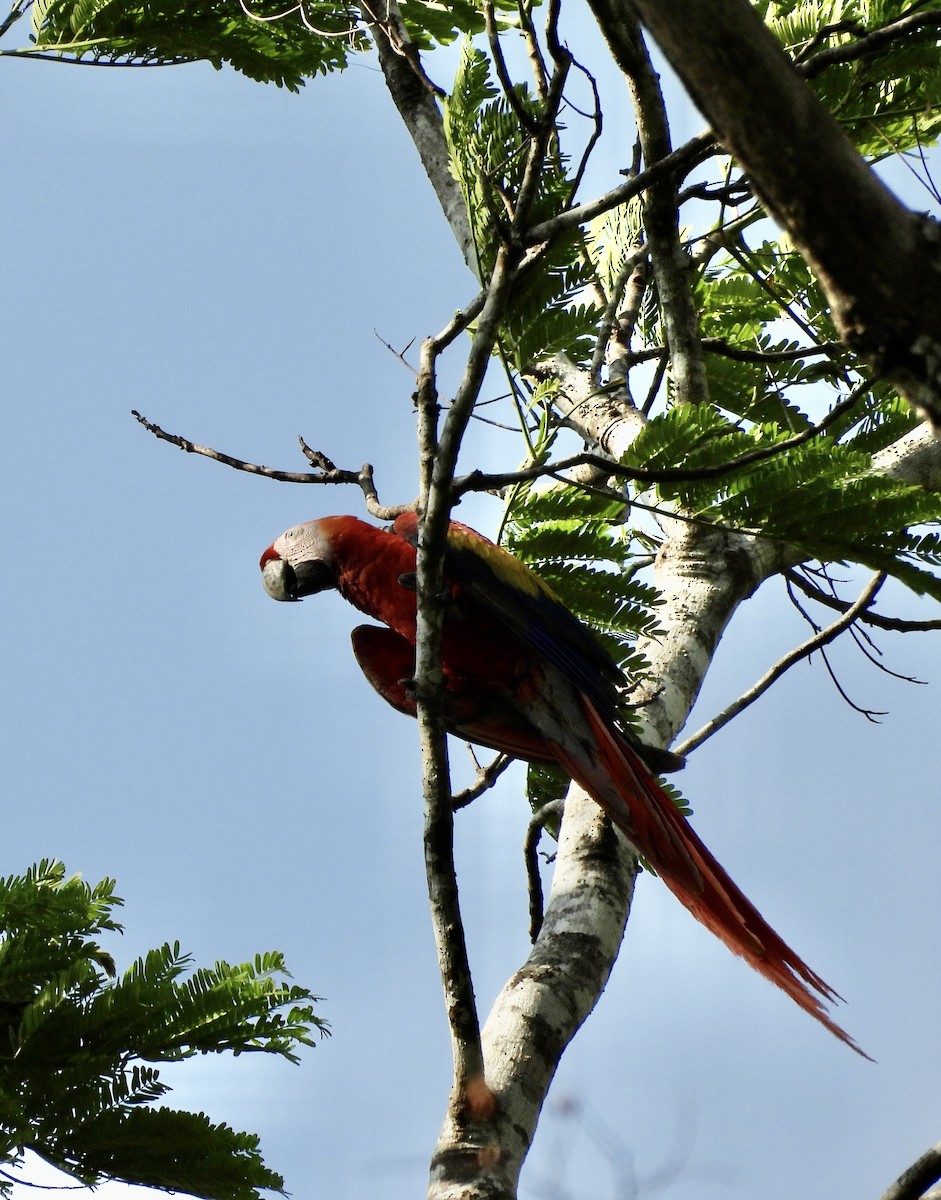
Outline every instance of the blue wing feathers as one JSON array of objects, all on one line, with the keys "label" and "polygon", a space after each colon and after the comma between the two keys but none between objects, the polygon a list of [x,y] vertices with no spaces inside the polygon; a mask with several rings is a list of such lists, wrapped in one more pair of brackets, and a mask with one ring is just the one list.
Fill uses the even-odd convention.
[{"label": "blue wing feathers", "polygon": [[[454,521],[449,532],[444,572],[449,582],[460,587],[462,595],[500,619],[513,633],[561,671],[579,690],[589,696],[598,711],[611,723],[621,726],[619,706],[622,677],[619,668],[590,630],[567,609],[535,572],[515,557],[468,527]],[[392,529],[413,544],[417,544],[418,530],[416,514],[407,514],[396,521]]]}]

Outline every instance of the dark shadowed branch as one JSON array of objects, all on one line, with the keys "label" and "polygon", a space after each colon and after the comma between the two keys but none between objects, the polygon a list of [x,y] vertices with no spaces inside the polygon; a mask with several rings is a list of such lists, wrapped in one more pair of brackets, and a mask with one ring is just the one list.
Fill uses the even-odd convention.
[{"label": "dark shadowed branch", "polygon": [[[860,623],[893,632],[921,632],[941,629],[941,619],[917,620],[896,618],[873,612],[867,611],[859,614]],[[796,570],[790,568],[784,572],[787,582],[798,588],[811,599],[834,610],[844,613],[851,608],[850,602],[844,601],[814,585]]]},{"label": "dark shadowed branch", "polygon": [[538,847],[543,832],[550,821],[560,822],[564,809],[564,799],[556,799],[543,805],[535,812],[528,825],[524,846],[524,855],[528,884],[530,922],[529,933],[531,941],[535,943],[543,924],[544,912],[543,891],[538,856]]},{"label": "dark shadowed branch", "polygon": [[930,1186],[941,1180],[941,1141],[928,1150],[905,1171],[898,1178],[882,1195],[881,1200],[919,1200]]}]

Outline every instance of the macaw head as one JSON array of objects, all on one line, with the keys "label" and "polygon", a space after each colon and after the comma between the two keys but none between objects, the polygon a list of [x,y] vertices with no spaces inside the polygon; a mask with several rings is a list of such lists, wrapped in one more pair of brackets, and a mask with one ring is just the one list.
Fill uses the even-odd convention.
[{"label": "macaw head", "polygon": [[306,596],[337,587],[337,576],[331,537],[325,521],[315,520],[290,528],[273,542],[261,557],[260,564],[264,589],[272,598],[281,601],[298,601]]}]

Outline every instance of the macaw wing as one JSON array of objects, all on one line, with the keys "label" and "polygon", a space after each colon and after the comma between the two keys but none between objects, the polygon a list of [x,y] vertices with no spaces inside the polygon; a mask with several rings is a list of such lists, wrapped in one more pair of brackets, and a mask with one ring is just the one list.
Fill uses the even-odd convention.
[{"label": "macaw wing", "polygon": [[[449,583],[458,585],[462,595],[495,617],[524,643],[558,668],[579,690],[589,696],[599,712],[613,723],[619,724],[619,688],[623,681],[622,673],[590,630],[564,606],[544,581],[525,564],[472,529],[458,522],[451,522],[445,558],[445,575]],[[412,544],[418,545],[417,514],[409,513],[399,517],[392,526],[394,532]]]},{"label": "macaw wing", "polygon": [[[557,759],[553,749],[536,729],[495,691],[445,678],[444,719],[449,732],[466,740],[530,762],[555,763]],[[355,656],[367,680],[386,701],[400,712],[415,718],[417,710],[411,687],[415,671],[415,647],[405,638],[388,628],[376,626],[358,626],[352,630],[351,639]]]}]

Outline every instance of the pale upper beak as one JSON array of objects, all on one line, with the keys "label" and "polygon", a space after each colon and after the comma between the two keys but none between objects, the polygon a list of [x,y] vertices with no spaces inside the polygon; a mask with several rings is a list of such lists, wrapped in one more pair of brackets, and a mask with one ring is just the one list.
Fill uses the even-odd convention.
[{"label": "pale upper beak", "polygon": [[280,601],[293,601],[297,599],[297,581],[295,572],[289,563],[280,558],[271,558],[262,565],[262,579],[265,590],[273,599]]},{"label": "pale upper beak", "polygon": [[278,601],[296,601],[321,591],[335,588],[337,584],[335,572],[329,564],[320,559],[315,559],[292,564],[279,556],[273,555],[264,558],[261,566],[263,585],[269,596]]}]

